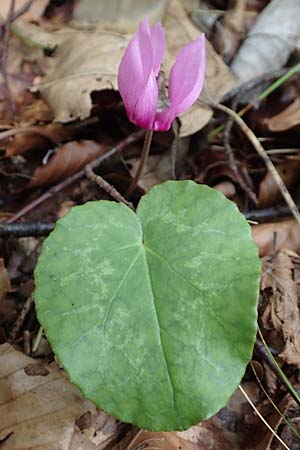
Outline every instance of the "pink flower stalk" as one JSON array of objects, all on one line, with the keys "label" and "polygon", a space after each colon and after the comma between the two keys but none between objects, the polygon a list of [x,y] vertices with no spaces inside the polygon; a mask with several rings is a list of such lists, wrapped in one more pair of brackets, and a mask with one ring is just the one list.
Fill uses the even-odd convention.
[{"label": "pink flower stalk", "polygon": [[198,98],[203,87],[205,70],[205,38],[203,34],[197,39],[184,46],[179,52],[170,73],[168,91],[168,101],[161,98],[159,86],[159,73],[165,49],[165,36],[163,26],[159,23],[150,27],[147,18],[139,26],[138,30],[127,46],[119,67],[118,78],[119,91],[124,103],[129,120],[142,128],[160,131],[167,131],[176,117],[188,109]]}]

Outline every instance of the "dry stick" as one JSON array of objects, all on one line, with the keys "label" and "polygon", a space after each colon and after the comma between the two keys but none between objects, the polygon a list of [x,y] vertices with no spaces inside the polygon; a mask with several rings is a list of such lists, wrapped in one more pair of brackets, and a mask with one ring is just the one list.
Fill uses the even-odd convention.
[{"label": "dry stick", "polygon": [[12,96],[8,82],[8,79],[6,67],[8,51],[9,44],[10,30],[10,26],[13,16],[14,12],[15,0],[10,0],[10,6],[7,18],[5,25],[3,40],[2,52],[1,57],[1,71],[3,80],[4,92],[5,97],[8,105],[14,119],[16,112],[16,106],[13,100]]},{"label": "dry stick", "polygon": [[[224,129],[224,144],[226,152],[228,159],[229,165],[235,176],[239,184],[242,189],[248,196],[251,199],[256,207],[258,203],[257,197],[247,184],[244,179],[241,175],[238,168],[234,155],[233,150],[230,144],[230,137],[231,131],[234,121],[234,119],[230,116],[229,116]],[[232,110],[235,111],[241,96],[244,92],[242,89],[233,101],[232,106]]]},{"label": "dry stick", "polygon": [[29,10],[29,9],[35,0],[30,0],[26,3],[18,10],[13,14],[10,22],[12,22],[19,18],[22,15]]},{"label": "dry stick", "polygon": [[278,435],[264,418],[260,412],[258,410],[248,395],[242,387],[243,386],[239,385],[239,388],[242,393],[249,403],[259,417],[265,425],[276,438],[282,444],[285,449],[290,450],[290,449],[287,445]]},{"label": "dry stick", "polygon": [[[281,205],[259,210],[251,210],[244,213],[245,217],[249,219],[257,221],[261,221],[277,219],[281,217],[290,215],[292,213],[291,212],[289,207],[285,205]],[[298,210],[300,210],[300,204],[295,205],[297,206]]]},{"label": "dry stick", "polygon": [[253,132],[239,115],[226,106],[219,104],[213,104],[213,107],[222,111],[231,116],[251,142],[253,146],[264,162],[267,168],[272,174],[277,185],[283,197],[290,209],[293,215],[299,224],[300,226],[300,214],[296,205],[285,185],[268,155],[259,141]]},{"label": "dry stick", "polygon": [[23,222],[15,223],[0,223],[0,238],[5,237],[11,236],[18,237],[26,237],[31,236],[38,237],[48,235],[54,228],[55,224],[53,223],[32,222],[28,222],[24,223]]},{"label": "dry stick", "polygon": [[0,141],[16,135],[17,134],[26,133],[35,134],[33,133],[40,135],[45,138],[49,140],[52,143],[57,144],[50,132],[38,126],[31,126],[27,127],[13,128],[0,133]]},{"label": "dry stick", "polygon": [[33,305],[33,296],[31,295],[26,301],[16,321],[13,326],[8,338],[9,341],[14,341],[16,338],[20,329],[22,326],[30,310]]},{"label": "dry stick", "polygon": [[134,191],[137,185],[139,180],[142,173],[148,157],[151,143],[153,134],[153,130],[146,130],[145,139],[142,151],[140,162],[135,175],[130,185],[126,195],[129,198]]},{"label": "dry stick", "polygon": [[[51,188],[46,192],[31,202],[23,208],[8,220],[7,223],[12,223],[25,216],[35,208],[45,201],[53,196],[60,191],[64,189],[80,179],[84,177],[85,173],[84,169],[69,177]],[[137,132],[133,133],[126,138],[114,147],[109,151],[103,155],[95,159],[90,165],[93,170],[98,166],[105,160],[109,158],[113,155],[117,153],[122,151],[125,147],[137,141],[142,138],[145,132],[144,130],[140,130]]]},{"label": "dry stick", "polygon": [[[107,182],[104,178],[99,175],[95,174],[93,170],[89,164],[85,168],[85,174],[90,180],[96,184],[105,191],[114,199],[118,202],[123,203],[127,206],[134,211],[134,207],[132,203],[128,201],[118,192],[116,188]],[[1,229],[0,227],[0,231],[1,233]]]}]

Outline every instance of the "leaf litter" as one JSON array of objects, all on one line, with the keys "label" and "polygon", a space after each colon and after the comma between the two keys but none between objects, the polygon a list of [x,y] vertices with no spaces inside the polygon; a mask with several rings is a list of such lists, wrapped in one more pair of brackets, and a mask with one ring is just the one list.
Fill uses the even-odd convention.
[{"label": "leaf litter", "polygon": [[[18,113],[14,121],[8,111],[3,83],[0,87],[0,131],[1,147],[0,172],[0,213],[2,222],[47,191],[46,184],[61,183],[132,131],[125,117],[120,99],[110,93],[117,91],[116,78],[118,62],[129,37],[111,24],[105,29],[94,23],[92,31],[67,22],[68,14],[48,0],[35,0],[27,11],[14,22],[16,33],[11,32],[8,52],[7,67],[10,88]],[[168,57],[165,67],[167,73],[179,47],[199,35],[199,29],[206,23],[208,64],[205,94],[197,104],[181,117],[180,136],[191,136],[185,144],[184,152],[176,158],[171,150],[172,138],[164,143],[158,140],[140,185],[145,191],[163,180],[176,177],[192,179],[217,187],[235,201],[242,211],[253,210],[254,206],[241,188],[227,160],[222,133],[208,139],[208,133],[228,120],[205,104],[218,102],[238,84],[237,78],[250,81],[240,85],[238,92],[243,101],[232,108],[243,107],[250,102],[256,106],[244,117],[271,156],[277,170],[297,203],[300,199],[298,151],[299,111],[297,74],[264,100],[252,100],[278,77],[269,78],[264,73],[276,67],[298,63],[299,27],[295,18],[299,12],[298,2],[261,1],[239,2],[207,1],[208,13],[191,2],[191,21],[179,0],[168,1],[164,24],[167,31]],[[227,406],[211,419],[181,434],[167,433],[151,433],[116,424],[115,420],[96,410],[67,382],[57,364],[51,360],[52,352],[43,336],[37,353],[25,361],[25,352],[30,353],[38,330],[34,309],[21,312],[33,289],[32,274],[40,248],[41,238],[20,238],[13,236],[0,239],[1,257],[0,280],[0,333],[2,369],[9,368],[14,360],[17,371],[1,379],[2,392],[19,392],[28,385],[37,387],[26,394],[31,409],[15,407],[17,399],[11,399],[5,419],[14,418],[1,436],[1,448],[17,448],[25,443],[33,448],[78,449],[117,448],[121,450],[153,446],[159,449],[235,449],[254,448],[260,450],[281,448],[272,434],[267,430],[237,391]],[[298,223],[287,215],[278,218],[276,210],[283,205],[276,183],[235,125],[231,132],[230,141],[238,166],[258,196],[259,208],[268,208],[270,218],[251,227],[264,262],[259,320],[264,335],[278,362],[294,386],[299,388],[299,260],[300,244]],[[90,180],[84,179],[49,195],[46,202],[28,212],[27,219],[39,223],[41,219],[52,223],[73,205],[104,196]],[[275,412],[252,376],[247,371],[243,385],[256,405],[273,428],[292,449],[298,448],[299,443],[279,413]],[[299,411],[266,362],[255,353],[253,359],[260,367],[262,383],[280,409],[296,427],[299,422]],[[132,145],[99,168],[99,174],[112,180],[132,176],[140,155],[136,146]],[[62,395],[58,400],[66,406],[61,412],[50,411],[58,393],[39,386],[48,377],[57,377]],[[17,352],[7,345],[8,334],[23,313],[24,319],[14,341],[23,351]],[[37,404],[36,415],[27,430],[21,419],[32,412]],[[0,14],[5,19],[11,2],[3,0],[0,6]],[[89,129],[80,119],[92,116],[98,119]],[[27,5],[25,0],[15,0],[15,11]],[[251,88],[253,77],[260,74],[257,90]],[[40,411],[40,407],[50,412],[48,424]],[[294,153],[284,157],[277,152],[292,148]],[[5,140],[1,138],[2,131],[14,130]],[[124,195],[127,183],[122,181],[118,186]],[[32,126],[32,133],[17,130]],[[75,122],[73,129],[61,122]],[[260,52],[267,52],[268,58],[261,59]],[[31,85],[34,96],[26,89]],[[103,91],[104,98],[94,94]],[[60,419],[52,422],[52,414]],[[27,177],[20,182],[19,174]],[[10,361],[2,359],[4,353]],[[43,360],[35,359],[38,353]]]}]

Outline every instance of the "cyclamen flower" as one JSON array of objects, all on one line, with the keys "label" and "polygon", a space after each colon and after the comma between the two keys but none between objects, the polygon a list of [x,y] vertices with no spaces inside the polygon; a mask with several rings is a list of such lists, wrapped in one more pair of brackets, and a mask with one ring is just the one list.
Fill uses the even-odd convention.
[{"label": "cyclamen flower", "polygon": [[176,117],[188,109],[198,99],[204,83],[205,63],[205,38],[203,34],[197,39],[184,46],[179,52],[170,73],[168,88],[168,98],[167,102],[159,98],[158,78],[165,48],[165,36],[163,26],[159,23],[150,27],[147,18],[139,26],[138,30],[129,43],[122,58],[119,68],[118,77],[118,83],[119,91],[124,103],[129,120],[142,128],[151,129],[158,131],[167,131]]}]

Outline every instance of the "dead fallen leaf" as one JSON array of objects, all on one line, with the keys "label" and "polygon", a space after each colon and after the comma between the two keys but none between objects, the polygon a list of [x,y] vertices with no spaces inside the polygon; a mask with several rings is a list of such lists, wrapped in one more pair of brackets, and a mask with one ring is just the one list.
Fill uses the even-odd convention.
[{"label": "dead fallen leaf", "polygon": [[[300,367],[300,313],[298,305],[298,299],[300,291],[299,286],[299,279],[295,279],[295,266],[300,267],[300,258],[298,254],[286,250],[282,250],[269,260],[265,260],[264,265],[262,284],[263,290],[268,289],[269,295],[266,294],[268,298],[268,302],[261,316],[261,320],[266,330],[272,329],[272,340],[269,344],[280,350],[280,357],[284,362]],[[277,337],[275,336],[276,331]]]},{"label": "dead fallen leaf", "polygon": [[123,438],[121,442],[112,448],[112,450],[139,450],[143,449],[148,448],[152,450],[207,450],[206,446],[198,443],[196,444],[182,438],[177,435],[176,432],[151,432],[144,430],[138,430],[134,429],[133,432],[129,433]]},{"label": "dead fallen leaf", "polygon": [[77,31],[61,33],[48,33],[47,42],[53,41],[57,43],[62,37],[63,43],[59,44],[54,56],[49,62],[49,68],[46,76],[41,83],[31,89],[35,92],[39,92],[53,110],[56,121],[68,122],[78,118],[83,119],[89,117],[92,106],[91,92],[110,89],[117,90],[117,74],[120,61],[128,42],[127,37],[110,32],[101,31],[89,32]]},{"label": "dead fallen leaf", "polygon": [[213,186],[213,188],[222,192],[226,197],[230,199],[234,197],[236,194],[236,189],[234,184],[230,181],[223,181]]},{"label": "dead fallen leaf", "polygon": [[283,67],[292,51],[295,49],[297,40],[300,34],[300,22],[294,19],[300,14],[300,7],[299,0],[272,0],[259,16],[255,24],[248,34],[231,66],[232,70],[240,80],[244,82],[262,74],[267,72],[271,72]]},{"label": "dead fallen leaf", "polygon": [[5,157],[9,157],[15,155],[23,154],[30,150],[42,149],[46,149],[56,144],[63,142],[71,138],[73,134],[72,128],[64,126],[61,124],[54,124],[45,125],[21,128],[16,132],[7,145],[3,145],[5,152]]},{"label": "dead fallen leaf", "polygon": [[7,271],[5,267],[3,258],[0,258],[0,301],[4,299],[7,293],[11,288],[9,276]]},{"label": "dead fallen leaf", "polygon": [[[288,393],[277,405],[279,410],[282,414],[281,415],[276,411],[272,408],[272,413],[266,417],[265,414],[263,414],[269,424],[276,433],[278,433],[278,429],[283,422],[283,419],[290,407],[295,406],[295,402]],[[259,440],[258,444],[253,447],[253,450],[270,450],[271,446],[273,442],[278,442],[271,431],[263,425],[262,430],[262,435]],[[280,444],[281,450],[283,448]]]},{"label": "dead fallen leaf", "polygon": [[289,249],[296,252],[300,250],[300,239],[299,224],[294,220],[286,220],[281,222],[261,224],[252,227],[252,234],[255,242],[259,249],[259,253],[261,257],[272,254],[281,249]]},{"label": "dead fallen leaf", "polygon": [[[268,207],[274,205],[279,200],[283,198],[278,188],[278,185],[275,181],[274,177],[272,173],[268,171],[259,186],[259,194],[258,198],[259,202],[259,207],[262,208]],[[293,159],[287,159],[281,163],[277,164],[276,167],[277,170],[284,183],[288,189],[292,187],[299,180],[300,160],[298,157]]]},{"label": "dead fallen leaf", "polygon": [[[135,32],[140,22],[144,17],[148,17],[150,22],[154,24],[162,21],[166,2],[166,0],[139,0],[138,2],[135,0],[130,0],[119,2],[102,2],[98,0],[81,0],[75,4],[73,16],[76,21],[82,21],[85,23],[100,23],[102,27],[116,31],[118,29],[130,32]],[[134,9],[134,14],[131,13]]]},{"label": "dead fallen leaf", "polygon": [[[1,417],[0,434],[1,450],[15,450],[19,449],[44,450],[101,450],[116,436],[117,428],[116,420],[98,411],[94,405],[82,398],[81,394],[66,378],[63,373],[54,363],[45,366],[49,372],[47,375],[28,375],[24,369],[30,364],[42,364],[16,350],[8,344],[2,344],[0,348],[0,413]],[[77,421],[85,414],[90,414],[91,420],[87,423],[76,425]]]},{"label": "dead fallen leaf", "polygon": [[[166,61],[163,67],[168,74],[179,50],[186,44],[199,36],[199,31],[193,24],[187,15],[180,0],[170,0],[166,12],[164,23],[166,33],[167,49]],[[206,40],[206,62],[205,85],[203,93],[200,98],[209,103],[214,102],[218,103],[224,95],[232,89],[236,85],[236,80],[227,66],[213,48],[209,41]],[[190,135],[203,128],[208,122],[212,115],[212,110],[208,107],[204,106],[197,102],[186,112],[180,116],[181,125],[180,132],[180,137]]]},{"label": "dead fallen leaf", "polygon": [[[172,159],[169,151],[161,155],[150,155],[146,163],[141,177],[138,184],[143,189],[147,192],[150,188],[157,184],[161,183],[172,178]],[[137,170],[140,160],[140,158],[134,158],[130,160],[130,173],[133,177]]]},{"label": "dead fallen leaf", "polygon": [[[22,21],[28,20],[39,19],[42,15],[46,7],[50,0],[34,0],[30,6],[26,13],[21,16]],[[10,0],[1,0],[0,5],[0,15],[6,18],[9,11],[10,5]],[[28,3],[28,0],[15,0],[14,12],[17,12]]]},{"label": "dead fallen leaf", "polygon": [[288,130],[300,124],[300,98],[296,97],[295,99],[289,106],[279,113],[269,118],[264,118],[263,122],[267,127],[268,130],[274,132],[280,132]]},{"label": "dead fallen leaf", "polygon": [[83,140],[81,141],[75,141],[64,144],[59,147],[54,155],[47,164],[36,169],[31,179],[26,187],[27,189],[55,182],[72,175],[82,169],[87,164],[99,156],[105,153],[107,147],[92,140]]}]

